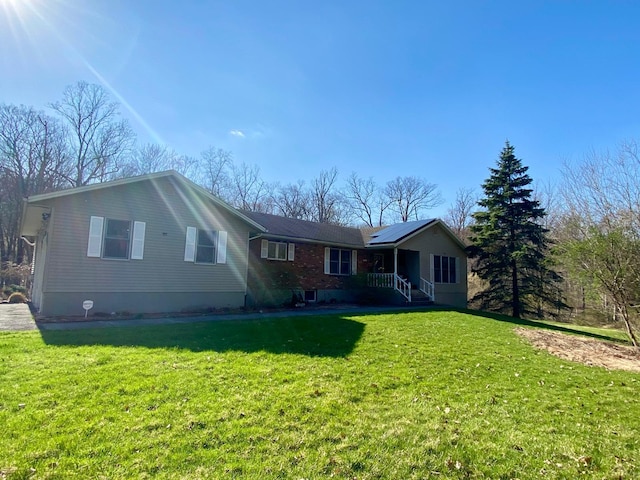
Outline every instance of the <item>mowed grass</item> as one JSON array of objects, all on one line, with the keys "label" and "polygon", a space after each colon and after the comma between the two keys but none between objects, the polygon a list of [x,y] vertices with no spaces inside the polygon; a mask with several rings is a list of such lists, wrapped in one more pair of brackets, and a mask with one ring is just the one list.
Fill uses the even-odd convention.
[{"label": "mowed grass", "polygon": [[564,361],[534,349],[512,331],[516,325],[506,317],[489,318],[467,312],[433,311],[371,315],[323,316],[65,331],[0,333],[0,478],[289,478],[293,479],[554,478],[640,478],[640,374],[594,368]]}]

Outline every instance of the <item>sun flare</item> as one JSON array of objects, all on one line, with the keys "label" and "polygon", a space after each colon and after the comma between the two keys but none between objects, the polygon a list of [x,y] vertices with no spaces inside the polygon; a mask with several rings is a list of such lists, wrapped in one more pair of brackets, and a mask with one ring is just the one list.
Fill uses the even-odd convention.
[{"label": "sun flare", "polygon": [[106,88],[157,143],[164,143],[161,137],[116,88],[108,77],[93,59],[88,45],[103,47],[107,43],[99,36],[104,30],[100,28],[92,28],[109,22],[109,16],[90,2],[79,2],[75,0],[0,0],[0,45],[9,48],[12,52],[11,60],[0,57],[0,71],[15,67],[16,64],[28,68],[40,67],[44,71],[69,63],[71,69],[81,65],[84,69],[84,74]]},{"label": "sun flare", "polygon": [[33,1],[31,0],[0,0],[0,7],[8,18],[11,15],[18,17],[21,17],[27,11],[32,7]]},{"label": "sun flare", "polygon": [[10,32],[16,42],[20,41],[32,34],[34,27],[38,24],[37,20],[39,8],[38,0],[0,0],[0,29]]}]

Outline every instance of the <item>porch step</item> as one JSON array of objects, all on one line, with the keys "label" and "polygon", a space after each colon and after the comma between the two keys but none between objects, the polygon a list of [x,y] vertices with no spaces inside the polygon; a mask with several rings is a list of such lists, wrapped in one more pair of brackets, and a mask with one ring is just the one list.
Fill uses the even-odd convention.
[{"label": "porch step", "polygon": [[410,305],[417,306],[422,306],[431,305],[434,303],[432,299],[420,290],[416,289],[412,289],[411,294],[411,300]]}]

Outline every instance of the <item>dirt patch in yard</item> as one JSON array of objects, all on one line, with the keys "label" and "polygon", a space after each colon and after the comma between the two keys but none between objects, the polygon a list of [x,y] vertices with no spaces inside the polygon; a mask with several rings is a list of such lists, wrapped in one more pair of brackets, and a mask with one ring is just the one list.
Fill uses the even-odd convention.
[{"label": "dirt patch in yard", "polygon": [[640,372],[640,350],[630,346],[621,345],[609,342],[545,330],[518,327],[515,330],[517,334],[525,338],[538,348],[545,349],[554,355],[564,359],[585,364],[591,366],[603,367],[609,369],[615,369]]}]

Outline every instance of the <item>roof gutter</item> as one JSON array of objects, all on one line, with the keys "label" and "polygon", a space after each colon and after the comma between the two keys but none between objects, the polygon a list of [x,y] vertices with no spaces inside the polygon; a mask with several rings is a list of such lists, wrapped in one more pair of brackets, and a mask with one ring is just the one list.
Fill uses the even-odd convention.
[{"label": "roof gutter", "polygon": [[362,244],[355,245],[355,244],[327,241],[320,239],[312,239],[300,237],[286,236],[282,235],[270,234],[266,232],[251,238],[251,240],[261,238],[291,242],[309,243],[316,244],[329,245],[338,247],[342,247],[354,249],[361,249],[367,247]]}]

